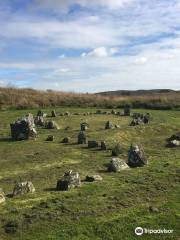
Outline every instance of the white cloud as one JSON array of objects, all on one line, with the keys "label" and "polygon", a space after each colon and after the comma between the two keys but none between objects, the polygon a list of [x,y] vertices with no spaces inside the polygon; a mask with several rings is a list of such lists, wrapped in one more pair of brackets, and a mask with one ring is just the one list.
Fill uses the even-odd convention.
[{"label": "white cloud", "polygon": [[118,53],[119,50],[116,48],[112,48],[108,49],[104,47],[99,47],[97,48],[96,48],[93,50],[87,53],[85,53],[85,52],[80,55],[83,57],[105,57],[112,56],[117,53]]}]

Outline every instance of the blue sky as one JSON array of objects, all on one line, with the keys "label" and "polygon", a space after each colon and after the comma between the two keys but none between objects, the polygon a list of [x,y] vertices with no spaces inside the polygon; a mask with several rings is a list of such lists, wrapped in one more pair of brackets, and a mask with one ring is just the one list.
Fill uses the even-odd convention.
[{"label": "blue sky", "polygon": [[28,87],[38,89],[51,89],[63,91],[90,92],[94,92],[123,89],[142,89],[163,88],[180,89],[180,0],[90,0],[0,0],[0,86]]}]

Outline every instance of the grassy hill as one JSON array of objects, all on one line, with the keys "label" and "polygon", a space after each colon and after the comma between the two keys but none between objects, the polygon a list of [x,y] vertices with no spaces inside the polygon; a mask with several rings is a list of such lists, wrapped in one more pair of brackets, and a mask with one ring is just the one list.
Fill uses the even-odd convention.
[{"label": "grassy hill", "polygon": [[[179,198],[180,148],[165,148],[165,139],[180,130],[180,111],[161,111],[153,110],[149,111],[153,117],[153,121],[147,126],[128,127],[131,117],[122,117],[114,115],[85,115],[59,116],[54,119],[61,126],[60,130],[50,130],[38,128],[38,137],[36,141],[31,141],[11,142],[9,124],[29,111],[36,115],[37,110],[5,110],[0,112],[0,188],[3,188],[6,194],[11,194],[15,181],[20,179],[32,181],[36,189],[36,193],[13,198],[7,197],[6,202],[0,205],[0,240],[7,240],[83,240],[132,240],[137,238],[134,233],[134,229],[139,226],[154,229],[174,229],[173,234],[143,235],[141,239],[176,239],[180,236],[179,227],[179,215],[180,211]],[[111,157],[111,150],[99,151],[99,149],[88,149],[86,145],[76,145],[80,125],[85,119],[90,125],[87,135],[89,139],[105,140],[110,148],[118,142],[122,145],[123,151],[121,158],[127,161],[127,153],[130,143],[136,143],[142,145],[149,160],[149,165],[145,167],[132,169],[118,173],[108,173],[106,169]],[[56,181],[69,169],[80,172],[81,180],[84,180],[87,174],[98,174],[103,177],[103,181],[90,183],[82,182],[82,187],[65,192],[55,192]],[[97,108],[58,107],[55,112],[59,113],[68,111],[74,113],[95,112]],[[10,221],[14,221],[17,225],[17,232],[13,234],[5,233],[4,226]],[[104,130],[106,120],[120,125],[119,129]],[[55,136],[55,142],[45,142],[46,138],[50,133]],[[59,143],[66,136],[71,137],[71,142],[67,144]],[[44,111],[50,114],[51,108],[46,108]],[[143,112],[147,110],[132,110]]]}]

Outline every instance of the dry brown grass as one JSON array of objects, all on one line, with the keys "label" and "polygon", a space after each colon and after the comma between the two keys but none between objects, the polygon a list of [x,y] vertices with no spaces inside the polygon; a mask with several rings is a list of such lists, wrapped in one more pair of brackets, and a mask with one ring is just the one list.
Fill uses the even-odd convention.
[{"label": "dry brown grass", "polygon": [[94,94],[86,94],[67,92],[45,91],[39,91],[31,89],[24,89],[4,88],[0,88],[0,105],[1,109],[9,107],[14,108],[20,109],[46,107],[66,106],[101,107],[111,108],[115,106],[117,107],[121,107],[125,104],[128,103],[132,104],[133,107],[140,108],[165,109],[178,108],[180,107],[180,92],[158,93],[151,94],[147,95],[135,96],[105,96]]}]

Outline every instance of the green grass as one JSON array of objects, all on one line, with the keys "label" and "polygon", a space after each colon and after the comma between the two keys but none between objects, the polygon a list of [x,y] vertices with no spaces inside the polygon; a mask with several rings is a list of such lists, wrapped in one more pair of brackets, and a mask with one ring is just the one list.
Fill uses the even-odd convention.
[{"label": "green grass", "polygon": [[[0,205],[0,240],[57,240],[61,239],[74,240],[117,240],[121,239],[128,240],[140,238],[145,239],[176,239],[180,236],[179,227],[180,208],[179,204],[180,194],[179,188],[180,162],[180,148],[169,149],[165,147],[165,139],[180,130],[180,111],[149,111],[153,117],[153,121],[147,126],[128,127],[131,118],[111,115],[67,116],[54,118],[60,126],[60,130],[47,130],[39,127],[37,140],[14,142],[10,140],[10,133],[9,124],[17,118],[28,112],[34,113],[38,110],[0,111],[0,187],[8,194],[12,193],[14,182],[19,179],[32,181],[36,189],[36,193],[12,198],[7,198],[5,203]],[[127,162],[127,153],[130,143],[136,143],[142,145],[149,160],[149,165],[145,167],[127,170],[120,173],[106,173],[106,166],[111,158],[111,151],[98,151],[98,149],[89,149],[84,145],[76,145],[77,137],[80,127],[80,123],[87,120],[91,128],[87,131],[88,139],[105,140],[110,148],[118,142],[122,145],[123,151],[121,157]],[[89,174],[100,174],[103,178],[102,182],[91,183],[83,182],[81,187],[67,192],[58,192],[54,191],[58,179],[69,169],[79,172],[82,180]],[[139,237],[135,236],[134,229],[138,226],[154,229],[174,229],[174,234],[146,235]],[[15,220],[18,224],[17,234],[6,234],[3,226],[10,220]],[[57,113],[68,111],[72,112],[94,112],[98,109],[92,108],[56,108]],[[120,125],[120,129],[104,130],[105,122],[109,120]],[[46,137],[52,133],[55,137],[55,142],[45,142]],[[59,142],[65,137],[71,137],[71,143],[66,145]],[[149,205],[158,208],[159,212],[149,212]],[[50,114],[51,109],[46,109],[46,112]],[[68,125],[70,129],[65,130]],[[137,110],[143,112],[147,110]]]}]

